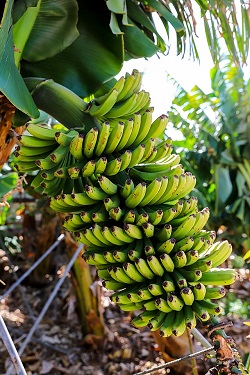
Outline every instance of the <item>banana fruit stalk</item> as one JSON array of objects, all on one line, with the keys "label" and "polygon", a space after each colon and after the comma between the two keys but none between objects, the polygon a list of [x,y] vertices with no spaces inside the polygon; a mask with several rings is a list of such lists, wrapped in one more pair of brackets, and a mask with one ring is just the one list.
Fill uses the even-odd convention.
[{"label": "banana fruit stalk", "polygon": [[150,105],[149,94],[141,89],[141,74],[135,70],[130,74],[120,78],[109,91],[99,90],[102,94],[95,93],[93,100],[86,105],[85,113],[93,117],[90,127],[84,124],[68,129],[64,127],[60,130],[30,123],[25,134],[19,137],[19,144],[15,152],[16,166],[19,171],[31,174],[31,188],[40,193],[49,196],[51,209],[64,214],[63,227],[79,242],[85,244],[83,257],[87,263],[96,267],[98,276],[103,280],[103,287],[114,291],[110,298],[124,311],[144,310],[131,321],[135,327],[147,327],[152,331],[160,329],[160,336],[181,335],[187,327],[193,329],[197,320],[208,321],[210,317],[221,313],[221,308],[216,301],[225,295],[225,286],[232,284],[237,278],[237,274],[233,269],[221,268],[232,252],[232,246],[225,240],[219,243],[214,232],[206,230],[206,224],[209,219],[209,208],[198,210],[198,199],[191,195],[197,180],[192,173],[184,171],[179,155],[173,153],[172,139],[165,136],[168,119],[164,114],[152,122],[153,109]]}]

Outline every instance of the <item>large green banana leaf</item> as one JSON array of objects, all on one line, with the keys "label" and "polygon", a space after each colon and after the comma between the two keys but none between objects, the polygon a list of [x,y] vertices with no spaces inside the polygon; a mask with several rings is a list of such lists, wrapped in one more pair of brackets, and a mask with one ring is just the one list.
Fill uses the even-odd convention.
[{"label": "large green banana leaf", "polygon": [[24,83],[22,78],[16,66],[14,58],[13,26],[12,25],[12,9],[14,1],[12,0],[6,1],[3,17],[1,22],[0,35],[0,91],[19,109],[23,112],[33,117],[39,117],[39,112],[27,88]]},{"label": "large green banana leaf", "polygon": [[15,5],[13,14],[14,28],[14,38],[16,47],[19,51],[18,52],[25,60],[34,62],[46,59],[52,57],[62,51],[73,43],[73,41],[80,35],[77,29],[78,13],[78,5],[76,0],[18,0]]},{"label": "large green banana leaf", "polygon": [[111,33],[109,27],[109,13],[105,4],[99,1],[88,0],[84,2],[78,2],[79,7],[78,22],[77,26],[79,33],[79,37],[67,48],[53,57],[44,59],[43,61],[32,62],[24,60],[21,65],[21,72],[24,77],[33,76],[51,78],[55,81],[65,86],[73,91],[81,97],[87,96],[96,90],[100,84],[112,78],[121,70],[124,59],[123,50],[123,39],[121,35],[117,36]]}]

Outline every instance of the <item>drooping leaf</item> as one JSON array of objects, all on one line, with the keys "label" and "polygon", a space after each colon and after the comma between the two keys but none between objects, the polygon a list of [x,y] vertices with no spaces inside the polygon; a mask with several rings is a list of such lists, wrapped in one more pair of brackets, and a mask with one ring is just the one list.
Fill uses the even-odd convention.
[{"label": "drooping leaf", "polygon": [[51,58],[34,63],[23,61],[21,65],[21,72],[25,77],[32,76],[51,78],[57,82],[65,86],[83,98],[94,92],[101,84],[118,74],[121,69],[124,58],[123,53],[123,39],[121,35],[117,36],[112,34],[109,27],[109,21],[110,13],[105,4],[96,0],[92,1],[89,0],[84,2],[79,2],[79,21],[77,26],[80,34],[78,38],[67,48],[62,52]]},{"label": "drooping leaf", "polygon": [[165,5],[163,5],[160,1],[154,0],[147,0],[148,5],[149,5],[157,11],[161,16],[165,18],[165,20],[169,22],[174,28],[177,32],[180,31],[182,31],[184,27],[182,22],[177,18],[167,9]]},{"label": "drooping leaf", "polygon": [[43,60],[53,56],[59,53],[72,44],[79,34],[77,29],[78,13],[78,6],[76,0],[39,0],[36,7],[32,6],[28,7],[19,20],[14,24],[14,35],[18,37],[22,44],[22,42],[27,32],[27,27],[32,26],[29,37],[27,39],[27,43],[24,44],[23,58],[32,62]]},{"label": "drooping leaf", "polygon": [[22,78],[15,64],[14,55],[13,30],[12,21],[12,9],[14,1],[10,0],[6,3],[3,18],[1,22],[0,35],[0,91],[9,99],[12,104],[23,112],[27,114],[32,117],[39,117],[39,112],[27,88],[24,83]]},{"label": "drooping leaf", "polygon": [[126,53],[126,60],[133,58],[151,57],[152,56],[159,51],[159,48],[154,44],[138,26],[129,19],[129,22],[134,26],[130,27],[120,25],[121,30],[124,32],[124,46]]}]

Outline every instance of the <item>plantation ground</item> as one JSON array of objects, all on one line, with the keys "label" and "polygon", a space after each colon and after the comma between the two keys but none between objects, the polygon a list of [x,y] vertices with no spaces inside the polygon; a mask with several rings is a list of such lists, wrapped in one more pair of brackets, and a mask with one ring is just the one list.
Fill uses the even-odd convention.
[{"label": "plantation ground", "polygon": [[[164,363],[160,349],[147,329],[143,330],[134,329],[130,324],[131,315],[121,311],[114,305],[110,303],[108,293],[103,291],[101,307],[105,322],[105,338],[103,342],[99,341],[97,337],[91,335],[83,337],[81,328],[76,311],[76,300],[69,275],[46,314],[34,336],[22,356],[22,360],[28,375],[47,374],[51,375],[70,374],[85,375],[89,374],[102,375],[130,375]],[[18,349],[33,325],[35,320],[52,292],[56,283],[55,274],[61,276],[65,268],[66,260],[61,256],[60,265],[55,271],[54,275],[48,275],[46,283],[41,285],[32,283],[32,278],[28,279],[21,287],[14,290],[10,296],[0,302],[0,312]],[[0,250],[1,279],[6,283],[5,287],[1,285],[1,294],[15,281],[13,271],[17,271],[16,275],[21,276],[33,261],[25,259],[21,253],[12,259],[12,267],[10,267],[5,252]],[[235,339],[238,351],[243,355],[249,352],[249,342],[246,338],[250,328],[244,325],[242,320],[228,315],[225,320],[233,319],[234,327],[226,332]],[[2,342],[0,346],[0,374],[4,375],[10,364],[10,358]],[[250,281],[245,279],[234,286],[236,292],[244,299],[249,299]],[[191,368],[187,362],[183,366],[174,367],[170,370],[155,371],[154,374],[177,374],[183,372],[187,375],[191,374]],[[196,361],[199,375],[205,375],[209,368],[213,366],[213,362],[200,358]],[[194,351],[203,349],[198,343],[194,342]],[[178,357],[178,347],[176,350],[176,357]],[[205,335],[205,330],[201,328]]]}]

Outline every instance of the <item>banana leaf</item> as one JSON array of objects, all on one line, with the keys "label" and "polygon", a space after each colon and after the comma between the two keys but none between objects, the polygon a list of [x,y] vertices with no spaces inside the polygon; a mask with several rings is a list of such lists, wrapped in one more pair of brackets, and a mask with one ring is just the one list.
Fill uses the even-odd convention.
[{"label": "banana leaf", "polygon": [[0,90],[10,101],[14,106],[22,111],[32,117],[39,117],[39,112],[16,66],[14,56],[14,49],[12,18],[12,10],[14,2],[13,0],[9,0],[5,6],[3,17],[1,22],[0,35]]},{"label": "banana leaf", "polygon": [[70,46],[55,56],[36,62],[21,61],[21,72],[23,76],[28,77],[34,76],[39,77],[50,78],[73,91],[79,96],[84,97],[93,93],[103,82],[107,81],[117,75],[121,69],[124,60],[123,49],[123,39],[122,35],[113,35],[109,29],[110,13],[105,4],[96,0],[90,0],[83,2],[78,1],[79,9],[78,22],[77,27],[80,35]]},{"label": "banana leaf", "polygon": [[76,0],[54,0],[53,2],[50,0],[39,0],[36,5],[27,3],[27,0],[19,0],[17,6],[14,6],[14,14],[13,16],[16,21],[14,25],[14,41],[19,53],[25,60],[34,62],[46,59],[54,56],[72,44],[79,35],[77,28],[78,14],[78,5]]}]

